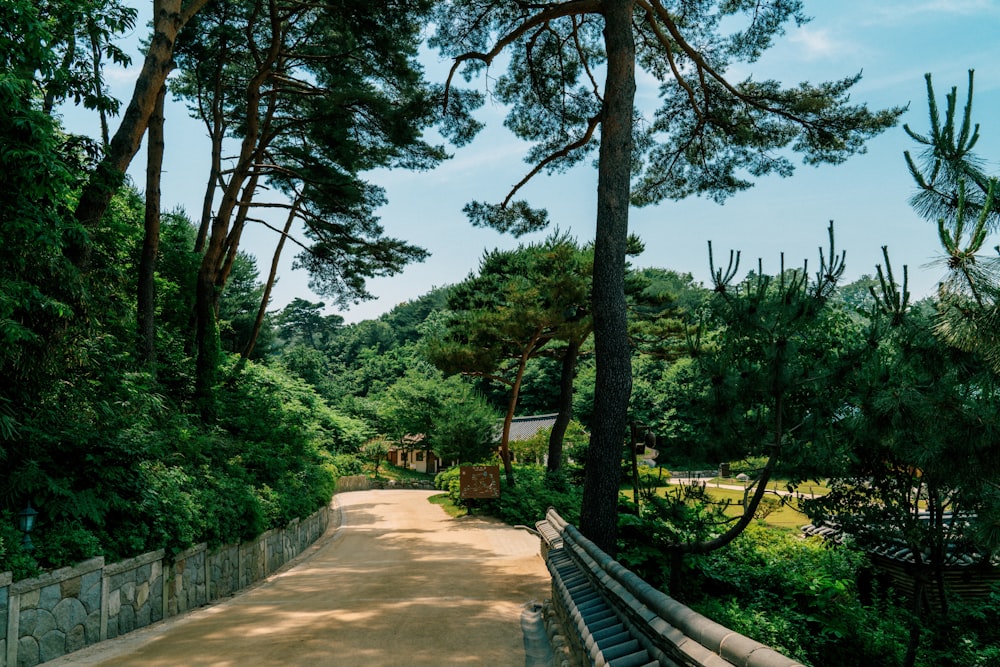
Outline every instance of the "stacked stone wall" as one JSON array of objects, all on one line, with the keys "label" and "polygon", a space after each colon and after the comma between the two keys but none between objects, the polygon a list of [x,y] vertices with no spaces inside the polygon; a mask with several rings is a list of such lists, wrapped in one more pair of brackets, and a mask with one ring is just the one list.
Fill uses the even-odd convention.
[{"label": "stacked stone wall", "polygon": [[102,639],[110,639],[163,619],[165,615],[163,595],[163,551],[159,550],[106,566],[103,572],[105,619]]},{"label": "stacked stone wall", "polygon": [[268,576],[297,556],[324,534],[330,523],[330,507],[325,507],[302,521],[295,520],[283,529],[272,530],[247,543],[224,546],[210,552],[204,543],[168,559],[161,550],[109,565],[99,558],[44,574],[36,578],[13,582],[11,572],[0,573],[0,667],[32,667],[95,643],[116,637],[229,596]]},{"label": "stacked stone wall", "polygon": [[208,598],[215,600],[230,596],[242,588],[240,577],[240,545],[228,545],[217,550],[210,555],[207,565],[208,581]]},{"label": "stacked stone wall", "polygon": [[100,640],[102,635],[102,574],[104,566],[104,558],[95,558],[72,567],[62,568],[35,578],[12,583],[8,572],[0,582],[7,581],[7,585],[0,587],[0,617],[3,621],[3,652],[0,656],[0,665],[27,667],[56,658]]},{"label": "stacked stone wall", "polygon": [[336,493],[368,490],[372,488],[372,480],[365,475],[351,475],[341,477],[337,479]]}]

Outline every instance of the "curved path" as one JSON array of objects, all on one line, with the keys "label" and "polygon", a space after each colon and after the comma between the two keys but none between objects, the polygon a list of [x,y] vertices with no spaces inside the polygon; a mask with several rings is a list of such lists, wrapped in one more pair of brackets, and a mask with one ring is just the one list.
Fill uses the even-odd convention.
[{"label": "curved path", "polygon": [[322,666],[390,666],[455,665],[524,666],[526,659],[521,617],[526,604],[549,596],[549,575],[539,553],[537,536],[491,520],[469,517],[454,520],[426,499],[435,491],[379,491],[350,492],[335,497],[343,516],[339,528],[329,530],[309,556],[252,589],[223,602],[66,656],[46,665],[140,665],[144,667],[285,665]]}]

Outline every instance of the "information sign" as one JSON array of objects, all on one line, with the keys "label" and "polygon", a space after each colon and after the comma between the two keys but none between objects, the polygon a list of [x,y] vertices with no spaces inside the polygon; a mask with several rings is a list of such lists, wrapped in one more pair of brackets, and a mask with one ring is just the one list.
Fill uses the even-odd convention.
[{"label": "information sign", "polygon": [[460,498],[465,499],[500,498],[500,478],[499,467],[495,465],[472,465],[460,467]]}]

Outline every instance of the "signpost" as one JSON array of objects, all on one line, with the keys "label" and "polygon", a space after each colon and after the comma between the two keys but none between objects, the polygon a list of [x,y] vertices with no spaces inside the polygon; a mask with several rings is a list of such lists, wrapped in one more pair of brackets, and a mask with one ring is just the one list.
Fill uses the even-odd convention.
[{"label": "signpost", "polygon": [[475,499],[500,498],[500,479],[499,466],[493,465],[471,465],[460,467],[460,499]]}]

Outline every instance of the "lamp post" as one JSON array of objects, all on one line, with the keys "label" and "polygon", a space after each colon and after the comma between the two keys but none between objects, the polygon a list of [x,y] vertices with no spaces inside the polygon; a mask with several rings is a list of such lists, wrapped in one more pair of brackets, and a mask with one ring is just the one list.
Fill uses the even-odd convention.
[{"label": "lamp post", "polygon": [[19,527],[23,533],[22,546],[23,550],[29,552],[33,550],[34,546],[30,538],[30,533],[34,527],[35,520],[38,513],[31,505],[29,500],[25,509],[18,513]]}]

